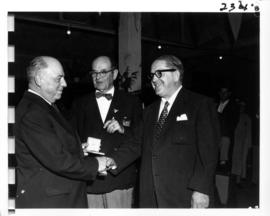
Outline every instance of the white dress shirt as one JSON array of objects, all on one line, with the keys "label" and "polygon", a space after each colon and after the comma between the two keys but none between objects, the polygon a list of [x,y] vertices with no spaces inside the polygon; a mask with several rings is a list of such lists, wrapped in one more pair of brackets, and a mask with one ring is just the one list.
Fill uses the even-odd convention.
[{"label": "white dress shirt", "polygon": [[[104,97],[99,97],[101,98],[96,98],[99,110],[103,123],[105,122],[108,111],[109,111],[110,105],[112,101],[113,100],[109,100]],[[115,89],[114,87],[112,88],[107,92],[105,93],[108,94],[112,94],[113,97]],[[98,92],[98,91],[99,90],[95,91]]]},{"label": "white dress shirt", "polygon": [[222,102],[221,101],[218,107],[218,112],[221,113],[222,113],[226,105],[228,104],[229,100],[228,98],[226,101]]},{"label": "white dress shirt", "polygon": [[168,100],[166,100],[163,98],[161,98],[160,108],[159,111],[159,115],[158,115],[159,117],[165,105],[166,101],[170,102],[169,103],[168,108],[167,106],[168,113],[169,113],[172,106],[178,94],[182,87],[182,84],[175,92]]}]

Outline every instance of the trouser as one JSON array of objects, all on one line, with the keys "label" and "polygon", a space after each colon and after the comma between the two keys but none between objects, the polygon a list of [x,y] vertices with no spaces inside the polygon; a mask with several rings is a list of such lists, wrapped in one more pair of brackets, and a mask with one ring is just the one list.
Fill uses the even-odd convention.
[{"label": "trouser", "polygon": [[230,144],[231,146],[230,138],[225,136],[223,136],[222,138],[221,136],[220,147],[220,156],[219,160],[222,161],[226,161],[230,160],[230,154],[229,156],[230,150]]},{"label": "trouser", "polygon": [[108,193],[100,194],[87,194],[88,203],[88,207],[91,208],[130,208],[132,207],[133,197],[133,188],[130,188],[128,189],[115,190],[113,191]]}]

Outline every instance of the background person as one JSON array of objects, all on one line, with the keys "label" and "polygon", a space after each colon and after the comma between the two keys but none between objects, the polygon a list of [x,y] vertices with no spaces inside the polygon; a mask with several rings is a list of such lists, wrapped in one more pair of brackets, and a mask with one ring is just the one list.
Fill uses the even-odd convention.
[{"label": "background person", "polygon": [[232,97],[232,93],[230,89],[227,87],[221,87],[219,93],[219,97],[220,99],[217,111],[218,113],[219,120],[220,124],[220,131],[221,137],[219,146],[220,150],[219,163],[219,170],[223,172],[231,172],[232,155],[234,143],[234,135],[236,126],[239,120],[239,113],[238,106]]}]

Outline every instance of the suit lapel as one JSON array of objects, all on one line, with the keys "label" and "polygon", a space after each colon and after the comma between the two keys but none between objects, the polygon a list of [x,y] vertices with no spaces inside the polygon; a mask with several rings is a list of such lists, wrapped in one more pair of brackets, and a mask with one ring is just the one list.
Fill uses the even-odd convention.
[{"label": "suit lapel", "polygon": [[53,115],[57,122],[70,133],[73,134],[74,134],[74,132],[71,126],[63,116],[60,112],[56,111],[55,108],[54,109],[51,105],[50,107],[50,111],[51,115]]},{"label": "suit lapel", "polygon": [[119,110],[121,106],[121,101],[119,95],[119,91],[115,90],[114,95],[111,102],[106,118],[105,122],[113,118],[114,117],[115,119],[118,114]]},{"label": "suit lapel", "polygon": [[147,127],[147,134],[149,134],[149,140],[152,146],[153,149],[154,145],[153,147],[154,141],[154,136],[156,124],[158,120],[159,107],[160,107],[161,100],[158,101],[154,104],[153,105],[149,111],[150,113],[150,118],[146,120],[145,124],[147,124],[146,129]]},{"label": "suit lapel", "polygon": [[94,93],[93,93],[89,95],[91,96],[90,97],[86,107],[87,111],[86,112],[88,116],[88,120],[89,122],[93,121],[94,118],[97,124],[98,124],[98,128],[103,128],[103,123],[101,115],[99,109],[97,101]]},{"label": "suit lapel", "polygon": [[159,141],[162,141],[156,146],[160,146],[162,143],[163,138],[167,137],[168,134],[172,128],[172,125],[175,124],[176,120],[176,116],[180,113],[183,113],[185,109],[186,104],[185,101],[186,101],[185,96],[186,98],[185,90],[183,87],[178,94],[172,106],[170,111],[164,124],[161,132]]}]

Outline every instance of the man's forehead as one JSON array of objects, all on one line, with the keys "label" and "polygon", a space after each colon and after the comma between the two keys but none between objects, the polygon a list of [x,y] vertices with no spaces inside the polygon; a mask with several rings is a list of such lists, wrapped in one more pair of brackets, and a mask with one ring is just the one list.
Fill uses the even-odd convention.
[{"label": "man's forehead", "polygon": [[155,61],[154,61],[152,65],[152,69],[157,69],[165,67],[167,67],[167,62],[164,60],[157,60]]},{"label": "man's forehead", "polygon": [[110,60],[106,59],[98,59],[94,61],[93,64],[93,68],[107,68],[111,67],[111,63]]},{"label": "man's forehead", "polygon": [[49,74],[53,77],[58,77],[62,76],[61,77],[65,75],[63,69],[61,65],[49,65],[48,67],[44,69],[45,73]]}]

